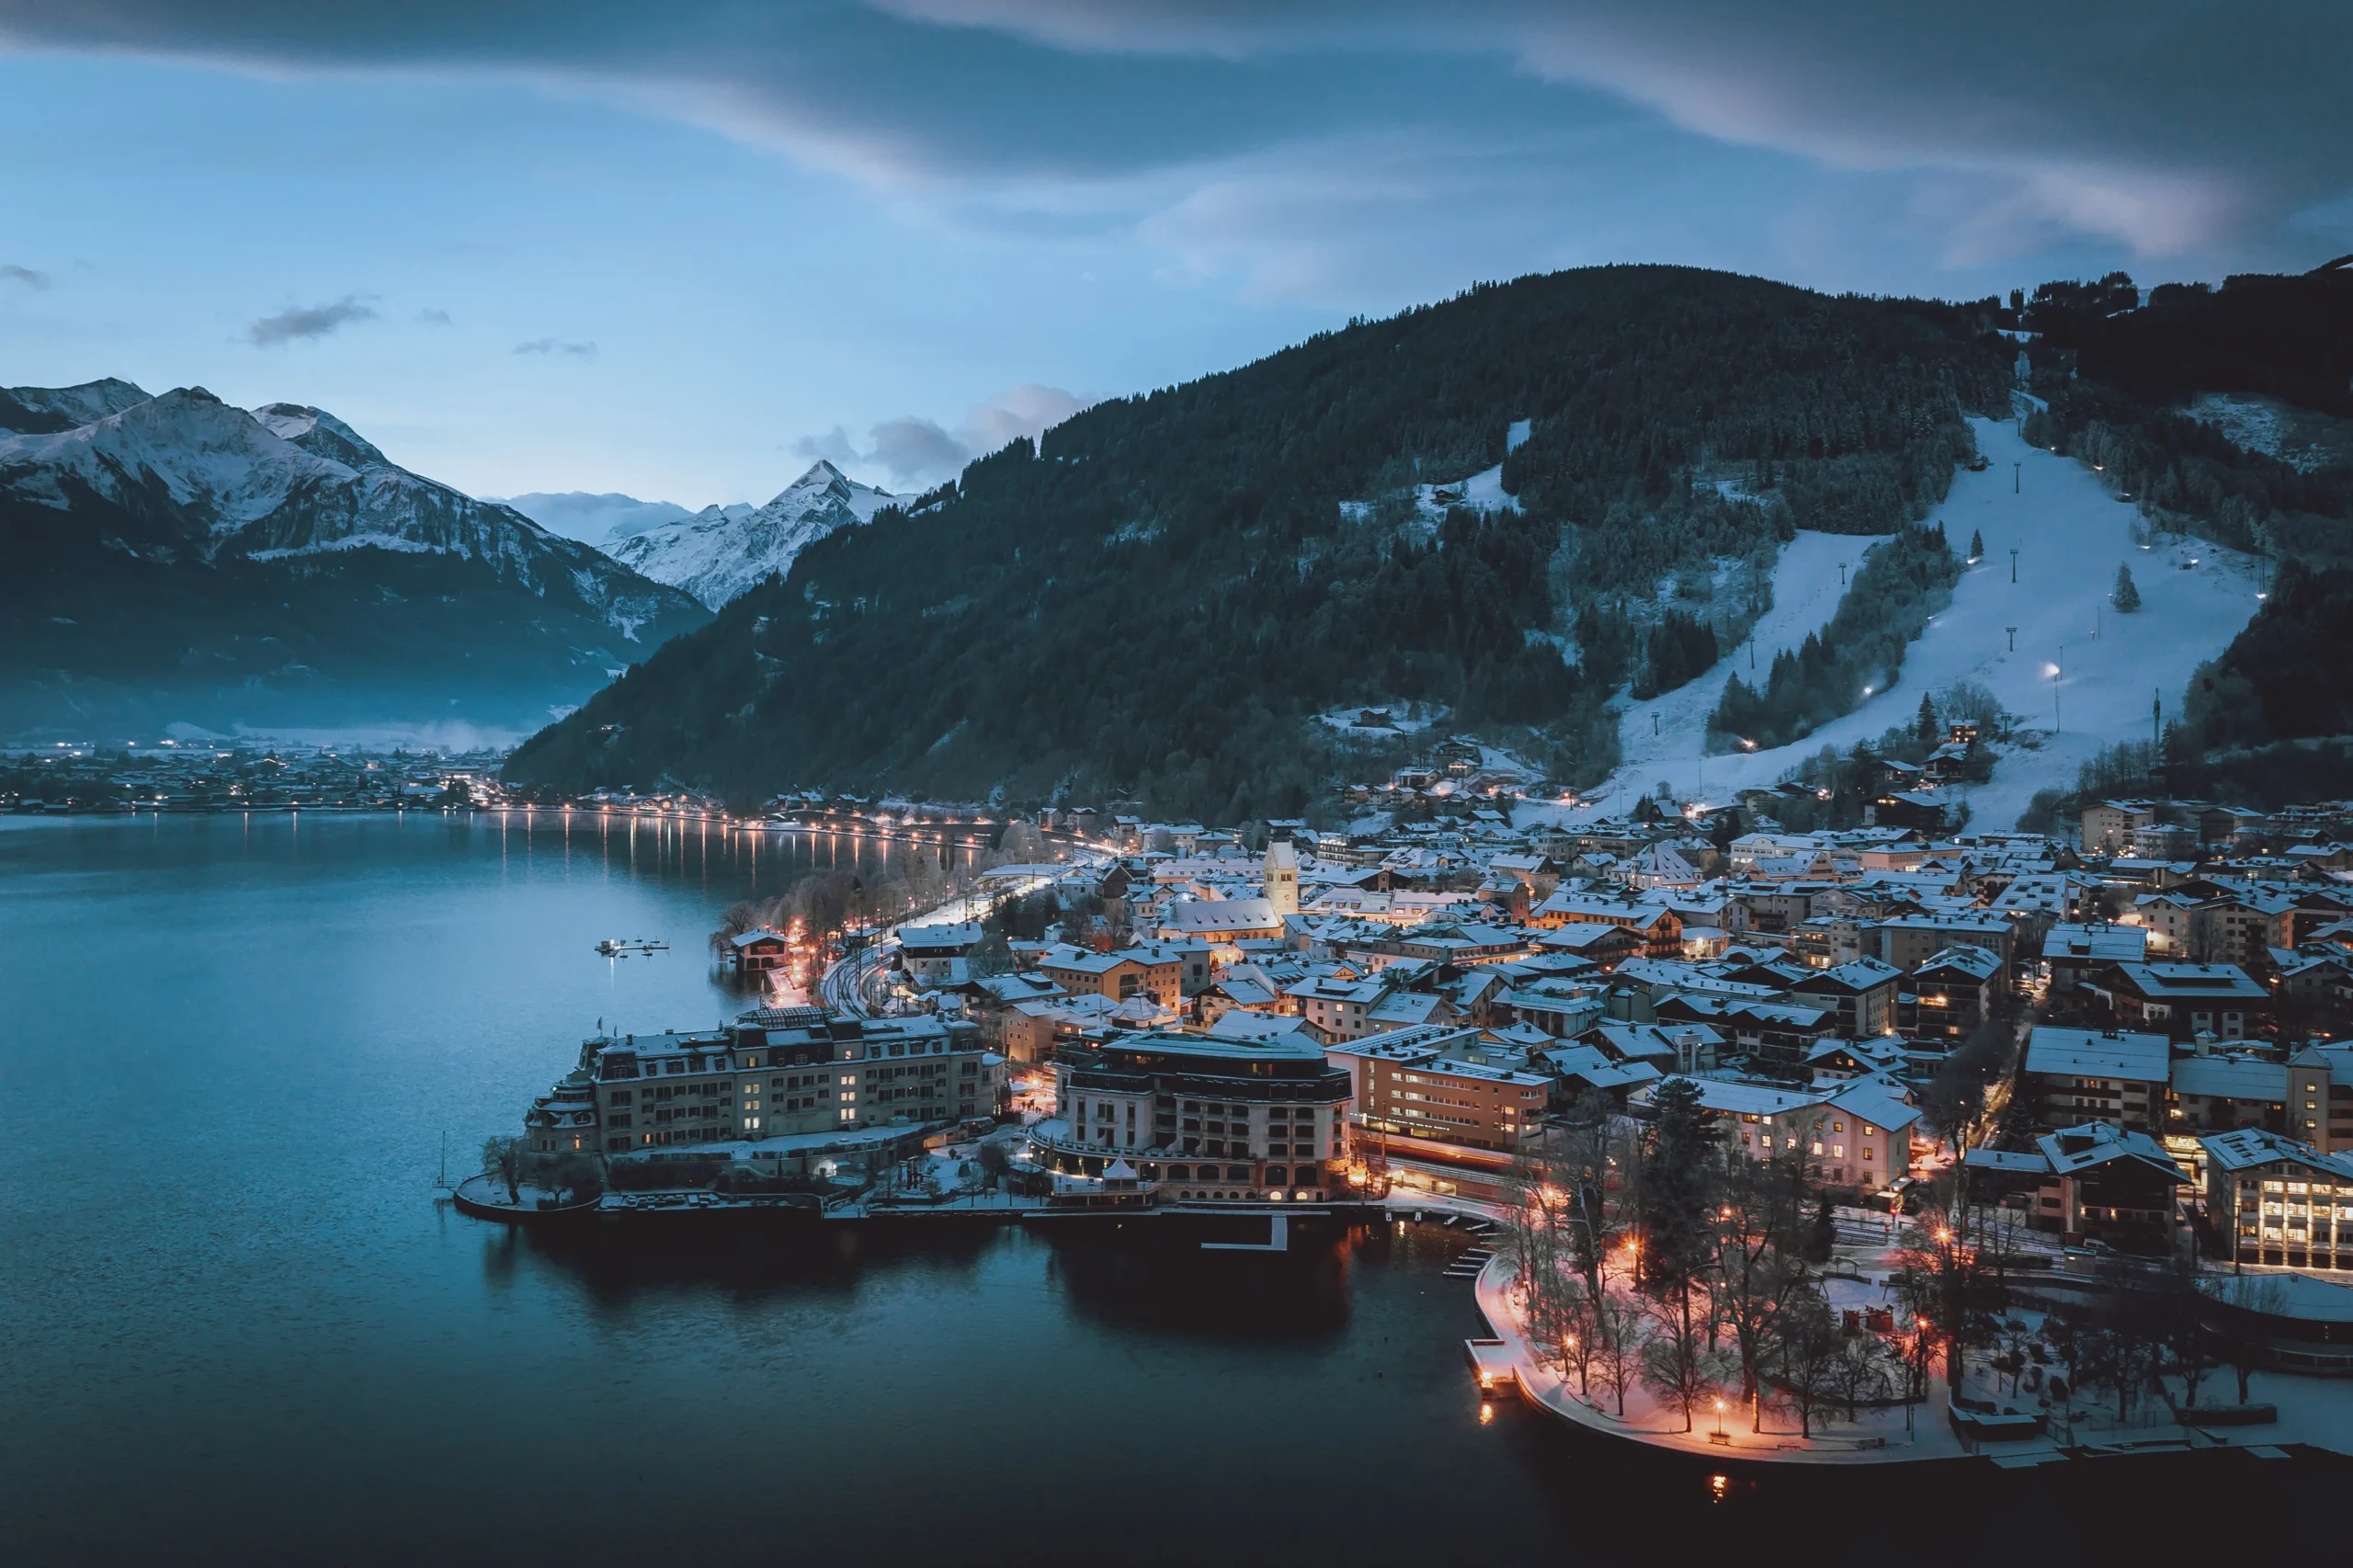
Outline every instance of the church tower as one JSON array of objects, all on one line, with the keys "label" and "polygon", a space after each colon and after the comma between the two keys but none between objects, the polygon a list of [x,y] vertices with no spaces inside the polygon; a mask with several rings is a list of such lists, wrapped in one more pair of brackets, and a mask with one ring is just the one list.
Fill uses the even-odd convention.
[{"label": "church tower", "polygon": [[1264,868],[1264,892],[1273,915],[1278,920],[1299,913],[1299,863],[1295,849],[1288,839],[1270,841],[1266,851]]}]

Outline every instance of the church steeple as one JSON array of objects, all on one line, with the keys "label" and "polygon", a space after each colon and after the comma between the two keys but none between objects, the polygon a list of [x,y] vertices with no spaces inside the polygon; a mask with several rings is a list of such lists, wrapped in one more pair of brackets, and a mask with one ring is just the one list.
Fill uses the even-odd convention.
[{"label": "church steeple", "polygon": [[1299,913],[1299,866],[1297,853],[1288,839],[1270,842],[1266,850],[1264,868],[1264,892],[1273,915],[1278,920]]}]

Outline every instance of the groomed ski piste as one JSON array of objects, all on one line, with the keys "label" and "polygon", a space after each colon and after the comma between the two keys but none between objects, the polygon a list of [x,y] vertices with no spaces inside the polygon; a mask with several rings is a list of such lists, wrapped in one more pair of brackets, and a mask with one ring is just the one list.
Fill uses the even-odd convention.
[{"label": "groomed ski piste", "polygon": [[[1957,583],[1950,602],[1911,645],[1893,686],[1797,743],[1771,750],[1703,756],[1707,720],[1734,672],[1762,685],[1775,654],[1827,623],[1855,567],[1876,539],[1802,532],[1782,552],[1774,574],[1774,606],[1753,636],[1756,670],[1746,642],[1686,687],[1627,708],[1620,722],[1621,767],[1578,808],[1541,812],[1573,823],[1623,813],[1663,781],[1677,799],[1728,803],[1738,790],[1774,785],[1827,744],[1843,752],[1915,719],[1923,692],[1935,697],[1964,680],[1985,687],[2019,722],[2019,740],[2004,746],[1989,783],[1961,788],[1977,830],[2008,830],[2040,789],[2074,789],[2080,766],[2106,745],[2152,737],[2152,699],[2161,696],[2165,718],[2177,716],[2188,681],[2242,630],[2259,607],[2256,561],[2200,540],[2156,533],[2145,547],[2132,539],[2140,516],[2084,463],[2025,443],[2015,422],[1972,420],[1987,470],[1957,472],[1947,502],[1933,512],[1958,553],[1981,531],[1986,552]],[[2120,563],[2131,564],[2143,608],[2119,615],[2109,602]]]}]

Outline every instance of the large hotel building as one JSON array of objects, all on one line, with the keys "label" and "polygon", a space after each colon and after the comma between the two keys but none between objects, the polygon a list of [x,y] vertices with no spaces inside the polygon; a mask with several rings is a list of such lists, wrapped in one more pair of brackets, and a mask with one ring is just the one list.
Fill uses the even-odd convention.
[{"label": "large hotel building", "polygon": [[1350,1091],[1348,1074],[1327,1063],[1322,1049],[1296,1033],[1255,1042],[1165,1031],[1145,1031],[1087,1047],[1066,1048],[1056,1062],[1057,1115],[1031,1127],[1029,1138],[1040,1165],[1076,1177],[1109,1177],[1159,1202],[1322,1200],[1343,1182],[1336,1167],[1345,1160]]}]

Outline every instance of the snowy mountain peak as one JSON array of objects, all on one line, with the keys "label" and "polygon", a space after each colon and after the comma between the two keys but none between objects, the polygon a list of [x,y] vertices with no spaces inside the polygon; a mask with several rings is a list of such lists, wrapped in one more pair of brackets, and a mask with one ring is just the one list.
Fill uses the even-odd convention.
[{"label": "snowy mountain peak", "polygon": [[150,395],[133,383],[110,377],[65,388],[22,387],[0,389],[0,432],[45,433],[69,428],[104,418],[148,400]]},{"label": "snowy mountain peak", "polygon": [[740,504],[709,506],[695,515],[643,530],[611,546],[614,556],[650,578],[680,586],[714,610],[770,574],[785,574],[802,549],[842,528],[864,524],[898,497],[852,479],[822,459],[770,501],[756,508]]},{"label": "snowy mountain peak", "polygon": [[274,402],[252,410],[253,416],[278,437],[316,455],[358,470],[393,466],[382,453],[336,417],[313,406]]}]

